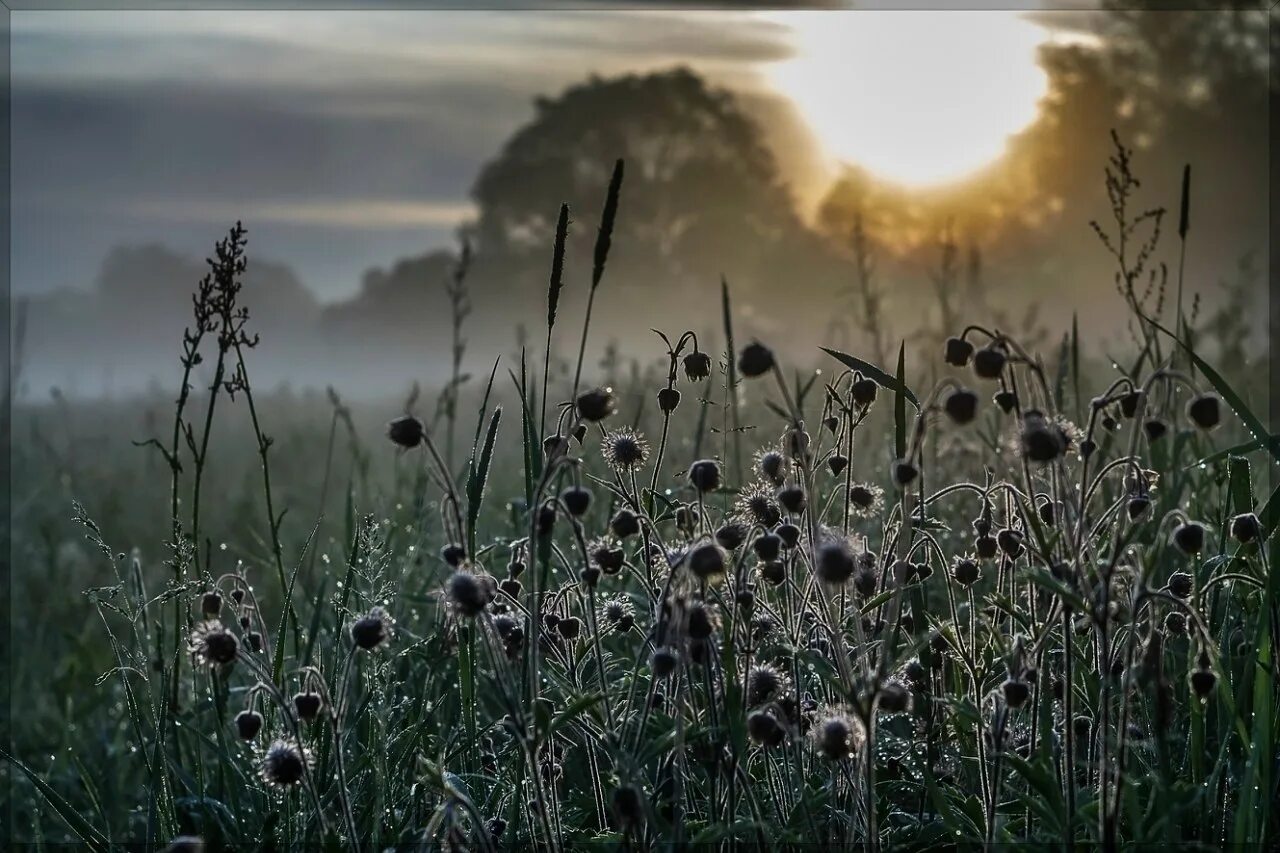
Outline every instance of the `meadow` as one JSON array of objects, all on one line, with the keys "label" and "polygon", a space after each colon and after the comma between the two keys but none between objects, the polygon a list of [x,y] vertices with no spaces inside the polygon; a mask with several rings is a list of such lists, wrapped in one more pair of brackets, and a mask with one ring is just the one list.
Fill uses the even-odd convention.
[{"label": "meadow", "polygon": [[[1088,351],[1080,328],[1040,349],[984,320],[891,345],[888,363],[816,345],[809,363],[784,364],[780,343],[735,336],[732,282],[724,283],[715,339],[678,328],[654,333],[654,351],[603,365],[588,364],[594,302],[610,299],[608,265],[615,219],[626,215],[625,164],[615,166],[590,258],[566,256],[569,210],[562,206],[550,258],[545,316],[524,318],[539,344],[477,376],[464,373],[467,253],[447,286],[454,299],[452,382],[383,407],[346,404],[336,392],[260,393],[251,382],[256,336],[240,290],[249,237],[237,223],[215,246],[205,279],[194,283],[190,326],[174,330],[173,394],[94,404],[60,398],[16,408],[13,423],[11,725],[9,835],[44,846],[246,849],[854,849],[1018,846],[1033,849],[1258,846],[1277,841],[1279,580],[1271,569],[1280,504],[1271,482],[1280,447],[1263,422],[1266,370],[1222,354],[1180,278],[1191,200],[1185,175],[1179,211],[1142,210],[1132,153],[1119,142],[1105,175],[1112,209],[1076,236],[1115,258],[1115,309],[1129,315],[1129,351]],[[567,265],[588,294],[585,317],[562,316]]]}]

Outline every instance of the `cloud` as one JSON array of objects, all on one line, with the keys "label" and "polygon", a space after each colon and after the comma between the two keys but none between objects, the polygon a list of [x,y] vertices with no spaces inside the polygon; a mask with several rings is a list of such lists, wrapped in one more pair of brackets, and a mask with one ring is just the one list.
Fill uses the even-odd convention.
[{"label": "cloud", "polygon": [[243,206],[225,203],[209,203],[193,205],[185,201],[170,199],[146,199],[133,202],[125,207],[125,213],[150,219],[166,219],[215,224],[222,224],[239,219],[249,222],[355,230],[407,229],[417,227],[452,227],[460,225],[475,215],[474,205],[466,202],[429,202],[393,199],[356,199],[341,198],[328,200],[286,201],[255,201]]}]

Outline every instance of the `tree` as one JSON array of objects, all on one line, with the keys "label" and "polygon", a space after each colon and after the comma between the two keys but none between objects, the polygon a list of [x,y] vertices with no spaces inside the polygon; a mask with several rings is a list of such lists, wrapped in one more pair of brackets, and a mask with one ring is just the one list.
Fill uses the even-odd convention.
[{"label": "tree", "polygon": [[[484,168],[472,191],[480,216],[469,233],[477,246],[477,273],[526,269],[541,270],[548,260],[560,200],[569,203],[574,222],[567,251],[570,260],[588,258],[606,186],[616,158],[626,159],[626,177],[606,279],[714,291],[721,273],[747,292],[762,287],[769,272],[786,267],[777,257],[783,252],[803,252],[814,240],[798,217],[793,200],[757,125],[741,111],[731,94],[711,87],[691,71],[681,68],[657,73],[608,78],[593,77],[552,99],[537,99],[535,117],[509,140],[496,159]],[[539,279],[531,274],[527,280],[538,293]]]}]

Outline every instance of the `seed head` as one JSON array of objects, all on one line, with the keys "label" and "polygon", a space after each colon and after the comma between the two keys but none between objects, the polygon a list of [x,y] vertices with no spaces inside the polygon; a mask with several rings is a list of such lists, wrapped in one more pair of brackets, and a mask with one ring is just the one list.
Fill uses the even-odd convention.
[{"label": "seed head", "polygon": [[212,667],[229,665],[234,662],[238,651],[238,639],[218,620],[207,620],[196,625],[192,630],[189,642],[189,649],[195,663],[200,666]]},{"label": "seed head", "polygon": [[753,551],[760,560],[767,562],[777,560],[782,547],[782,540],[780,536],[770,533],[766,533],[756,538],[752,544]]},{"label": "seed head", "polygon": [[704,540],[693,547],[687,552],[685,564],[691,574],[702,580],[707,580],[724,574],[727,558],[725,551],[712,540]]},{"label": "seed head", "polygon": [[855,554],[848,540],[842,537],[831,537],[819,545],[815,554],[815,573],[820,580],[832,586],[838,586],[848,581],[853,575],[856,567]]},{"label": "seed head", "polygon": [[909,690],[902,682],[892,678],[883,684],[879,696],[879,708],[889,713],[900,713],[909,711],[911,707],[911,695]]},{"label": "seed head", "polygon": [[773,667],[767,664],[761,664],[751,668],[748,674],[747,685],[747,706],[752,707],[761,705],[775,698],[787,689],[787,680],[785,676]]},{"label": "seed head", "polygon": [[797,525],[790,523],[786,523],[779,526],[775,532],[781,540],[783,546],[788,549],[792,549],[796,547],[800,539],[801,531]]},{"label": "seed head", "polygon": [[1187,418],[1197,427],[1206,431],[1211,430],[1218,426],[1221,420],[1221,409],[1220,400],[1215,394],[1207,393],[1193,398],[1187,405]]},{"label": "seed head", "polygon": [[1172,540],[1176,547],[1188,556],[1200,553],[1203,549],[1205,538],[1205,528],[1197,522],[1188,521],[1175,528],[1172,536]]},{"label": "seed head", "polygon": [[782,584],[786,579],[786,568],[783,562],[774,560],[760,563],[758,569],[761,576],[766,582],[774,586]]},{"label": "seed head", "polygon": [[946,340],[944,351],[944,360],[952,366],[965,367],[974,353],[974,345],[960,337],[951,337]]},{"label": "seed head", "polygon": [[787,465],[785,457],[778,451],[772,448],[765,448],[756,456],[756,466],[761,475],[768,481],[778,487],[785,481]]},{"label": "seed head", "polygon": [[612,468],[619,471],[629,471],[641,465],[647,460],[649,448],[643,437],[628,427],[607,432],[602,441],[601,452],[605,462]]},{"label": "seed head", "polygon": [[204,593],[201,598],[201,613],[207,619],[215,619],[219,617],[222,607],[222,596],[216,591],[210,591]]},{"label": "seed head", "polygon": [[1244,513],[1234,517],[1231,521],[1230,528],[1231,535],[1239,542],[1246,544],[1253,542],[1262,534],[1262,528],[1258,517],[1253,513]]},{"label": "seed head", "polygon": [[770,529],[777,525],[781,519],[781,511],[770,489],[763,484],[757,483],[743,490],[735,504],[735,510],[738,518],[745,524]]},{"label": "seed head", "polygon": [[711,358],[706,354],[695,350],[684,357],[683,364],[685,375],[691,382],[698,382],[704,380],[711,374]]},{"label": "seed head", "polygon": [[744,377],[753,378],[759,377],[773,370],[775,363],[774,354],[769,348],[759,342],[754,342],[744,347],[740,353],[738,361],[738,370]]},{"label": "seed head", "polygon": [[969,390],[961,388],[953,391],[946,399],[944,403],[944,411],[956,425],[964,425],[973,421],[976,416],[978,401],[977,394]]},{"label": "seed head", "polygon": [[767,711],[754,711],[747,716],[747,730],[748,734],[754,742],[762,746],[771,747],[780,745],[785,738],[785,731],[772,714]]},{"label": "seed head", "polygon": [[916,480],[919,474],[918,468],[908,459],[898,459],[891,465],[891,471],[894,483],[898,488],[905,488]]},{"label": "seed head", "polygon": [[1209,669],[1197,669],[1191,673],[1189,680],[1191,687],[1197,697],[1203,699],[1209,695],[1213,690],[1216,684],[1216,675]]},{"label": "seed head", "polygon": [[629,509],[621,508],[613,517],[610,522],[610,529],[614,536],[624,539],[637,534],[641,531],[638,517]]},{"label": "seed head", "polygon": [[410,449],[419,445],[425,436],[425,428],[421,421],[411,415],[406,415],[393,420],[388,424],[387,431],[388,438],[395,444],[406,449]]},{"label": "seed head", "polygon": [[674,672],[678,663],[678,657],[674,649],[663,647],[655,650],[650,659],[651,667],[654,677],[661,678],[668,676]]},{"label": "seed head", "polygon": [[1006,415],[1014,410],[1018,402],[1017,396],[1013,391],[1003,390],[996,393],[993,397],[993,401]]},{"label": "seed head", "polygon": [[721,487],[721,470],[719,465],[715,460],[704,459],[696,462],[691,465],[688,473],[688,477],[691,484],[698,492],[703,493],[713,492]]},{"label": "seed head", "polygon": [[657,399],[659,406],[659,410],[665,414],[669,414],[675,411],[678,407],[681,401],[681,394],[679,390],[672,387],[664,387],[657,392]]},{"label": "seed head", "polygon": [[855,405],[865,409],[874,403],[878,394],[878,386],[875,381],[864,377],[860,377],[854,381],[850,387],[850,395]]},{"label": "seed head", "polygon": [[788,512],[794,515],[802,514],[807,506],[806,494],[802,487],[793,483],[784,486],[777,491],[776,496],[779,504]]},{"label": "seed head", "polygon": [[239,712],[234,719],[234,724],[239,738],[244,741],[252,741],[262,729],[264,721],[262,714],[250,709],[246,709]]},{"label": "seed head", "polygon": [[323,704],[321,694],[311,691],[305,691],[294,694],[293,701],[294,709],[299,719],[306,721],[312,721],[318,717]]},{"label": "seed head", "polygon": [[975,561],[967,558],[961,558],[956,561],[952,568],[952,576],[958,584],[966,588],[977,582],[981,577],[981,569]]},{"label": "seed head", "polygon": [[359,648],[369,651],[379,648],[390,641],[392,634],[392,620],[388,612],[380,606],[376,606],[350,625],[350,635],[354,644]]},{"label": "seed head", "polygon": [[817,749],[829,760],[838,761],[848,758],[854,754],[861,745],[861,724],[847,712],[839,710],[832,710],[820,716],[812,731]]},{"label": "seed head", "polygon": [[741,546],[746,539],[748,532],[746,527],[737,521],[729,521],[718,528],[714,535],[718,544],[727,550],[735,550]]},{"label": "seed head", "polygon": [[479,578],[469,571],[462,570],[454,572],[445,585],[448,603],[460,614],[467,617],[473,617],[479,614],[491,600]]},{"label": "seed head", "polygon": [[973,356],[973,365],[975,374],[981,378],[991,380],[999,378],[1007,361],[1007,357],[1004,351],[993,343],[978,350]]},{"label": "seed head", "polygon": [[1024,413],[1022,430],[1020,435],[1021,449],[1023,454],[1032,461],[1043,464],[1051,462],[1063,455],[1066,450],[1065,434],[1038,411],[1030,410]]},{"label": "seed head", "polygon": [[1030,689],[1028,684],[1021,680],[1009,679],[1002,683],[1002,690],[1006,704],[1011,708],[1017,709],[1023,706],[1030,696]]},{"label": "seed head", "polygon": [[1167,423],[1163,419],[1157,418],[1151,418],[1146,420],[1143,426],[1144,430],[1149,442],[1154,442],[1164,437],[1167,433],[1169,428]]},{"label": "seed head", "polygon": [[578,396],[575,405],[577,414],[580,419],[588,423],[599,423],[614,413],[616,402],[611,390],[607,388],[596,388],[584,392]]},{"label": "seed head", "polygon": [[828,468],[833,476],[839,477],[846,469],[849,463],[848,457],[838,454],[834,454],[827,458]]},{"label": "seed head", "polygon": [[442,546],[440,553],[442,559],[446,564],[452,568],[456,568],[466,559],[466,551],[464,547],[455,543],[452,543]]},{"label": "seed head", "polygon": [[570,515],[576,517],[581,517],[586,513],[590,506],[592,498],[591,490],[579,485],[568,487],[562,491],[560,497],[561,501]]},{"label": "seed head", "polygon": [[269,787],[288,788],[300,783],[311,764],[310,752],[293,742],[284,740],[275,740],[268,748],[261,762],[260,777]]}]

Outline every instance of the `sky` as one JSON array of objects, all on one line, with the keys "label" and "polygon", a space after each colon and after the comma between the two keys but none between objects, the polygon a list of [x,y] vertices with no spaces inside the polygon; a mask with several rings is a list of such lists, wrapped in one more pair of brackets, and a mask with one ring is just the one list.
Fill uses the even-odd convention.
[{"label": "sky", "polygon": [[[791,177],[802,184],[836,156],[892,171],[907,151],[889,131],[895,127],[933,146],[933,127],[947,127],[946,105],[959,100],[946,89],[989,91],[987,124],[1013,132],[1033,119],[1044,76],[1034,65],[1034,48],[1049,32],[1007,12],[994,29],[979,16],[919,16],[912,52],[889,45],[905,17],[881,14],[889,30],[859,12],[861,43],[831,25],[842,18],[727,11],[563,12],[186,12],[15,12],[12,16],[13,118],[13,293],[90,287],[103,259],[113,246],[157,242],[198,256],[234,217],[245,218],[260,256],[286,262],[321,299],[331,301],[354,293],[364,270],[452,242],[454,229],[472,213],[467,190],[480,168],[533,112],[532,101],[593,74],[648,70],[683,63],[738,91],[790,95],[817,140],[818,160]],[[891,102],[850,102],[849,114],[872,115],[884,130],[875,136],[851,134],[833,107],[858,90],[820,72],[840,62],[855,76],[917,67],[926,53],[948,74],[915,75],[913,102],[931,92],[936,102],[911,110]],[[999,154],[1003,132],[977,139],[951,139],[937,173],[903,173],[937,181]],[[1015,53],[1025,73],[1001,90]],[[967,39],[946,38],[959,24],[973,29]],[[886,140],[879,148],[856,148],[859,139]],[[936,56],[937,49],[958,44],[961,54]]]}]

